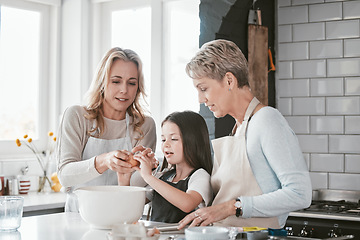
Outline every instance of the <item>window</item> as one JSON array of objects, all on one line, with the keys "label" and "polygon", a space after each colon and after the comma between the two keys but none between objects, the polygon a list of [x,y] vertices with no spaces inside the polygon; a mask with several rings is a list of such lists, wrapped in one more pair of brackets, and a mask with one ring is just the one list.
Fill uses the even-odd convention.
[{"label": "window", "polygon": [[46,135],[51,125],[49,121],[51,112],[49,103],[51,103],[53,98],[49,95],[52,82],[49,72],[51,66],[51,62],[49,57],[50,7],[46,5],[29,1],[15,0],[0,0],[0,82],[1,86],[0,95],[0,158],[30,153],[28,149],[24,148],[18,148],[15,143],[15,139],[21,138],[26,134],[30,135],[38,146],[45,146],[46,142]]},{"label": "window", "polygon": [[144,0],[135,0],[131,1],[121,0],[116,1],[107,1],[98,5],[101,10],[101,18],[94,21],[101,22],[97,30],[96,36],[101,36],[100,40],[95,42],[98,46],[97,50],[93,50],[100,56],[106,52],[110,47],[118,46],[124,48],[128,48],[132,49],[139,54],[144,64],[145,83],[148,96],[147,102],[149,103],[151,113],[155,120],[159,132],[159,125],[164,118],[170,113],[174,111],[192,110],[198,112],[200,107],[197,100],[197,94],[191,80],[185,73],[185,65],[195,53],[198,49],[200,29],[199,8],[200,0],[156,0],[152,1]]},{"label": "window", "polygon": [[[112,12],[111,25],[111,47],[117,46],[134,50],[140,57],[143,62],[143,70],[145,78],[145,82],[146,92],[151,93],[150,69],[151,41],[151,7],[141,7],[143,8],[130,9],[115,11]],[[150,102],[151,95],[149,95],[145,101]],[[130,18],[132,19],[130,24],[128,23]]]},{"label": "window", "polygon": [[186,65],[199,49],[200,22],[199,15],[199,7],[200,1],[188,0],[183,0],[179,1],[170,1],[164,2],[163,9],[163,53],[164,99],[163,119],[167,115],[174,111],[192,110],[199,113],[200,107],[198,101],[196,89],[194,87],[191,78],[188,77],[185,71],[185,67]]}]

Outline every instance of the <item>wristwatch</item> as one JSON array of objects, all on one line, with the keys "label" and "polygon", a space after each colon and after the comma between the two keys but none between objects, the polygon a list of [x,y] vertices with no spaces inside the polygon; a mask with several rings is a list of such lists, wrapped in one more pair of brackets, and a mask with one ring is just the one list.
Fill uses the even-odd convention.
[{"label": "wristwatch", "polygon": [[240,217],[242,214],[242,207],[241,202],[239,198],[236,198],[236,201],[234,205],[236,209],[236,217]]}]

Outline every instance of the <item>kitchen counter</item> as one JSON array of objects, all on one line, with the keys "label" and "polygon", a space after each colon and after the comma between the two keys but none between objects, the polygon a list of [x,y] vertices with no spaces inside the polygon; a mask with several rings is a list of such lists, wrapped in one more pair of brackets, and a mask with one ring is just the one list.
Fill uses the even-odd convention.
[{"label": "kitchen counter", "polygon": [[63,212],[64,210],[65,203],[66,199],[66,193],[58,192],[43,193],[33,192],[28,192],[30,193],[23,195],[19,195],[23,197],[24,197],[24,201],[23,216],[26,217],[30,216],[46,214]]},{"label": "kitchen counter", "polygon": [[[12,235],[7,239],[20,240],[93,240],[108,240],[106,234],[111,230],[102,230],[92,229],[89,224],[82,220],[81,216],[77,213],[64,212],[62,213],[50,214],[46,215],[26,217],[22,218],[21,226],[16,232],[8,233],[4,233],[0,232],[0,239],[5,239],[5,234]],[[169,236],[175,234],[161,234],[160,240],[166,239]],[[145,225],[152,224],[148,221],[144,221]],[[183,234],[177,236],[184,238]]]},{"label": "kitchen counter", "polygon": [[[23,217],[22,219],[20,228],[16,231],[12,232],[0,232],[0,239],[23,240],[109,240],[106,234],[112,230],[102,230],[94,229],[87,223],[83,221],[79,213],[65,212],[60,213],[51,214],[27,217]],[[176,236],[176,240],[185,240],[185,237],[183,233],[175,232],[168,232],[166,233],[161,233],[159,240],[167,240],[169,236]],[[310,238],[303,238],[292,236],[275,238],[274,239],[288,240],[310,240]],[[157,223],[149,221],[141,221],[147,226],[156,226]],[[318,239],[311,238],[311,240],[320,240]],[[164,222],[160,224],[164,227]]]}]

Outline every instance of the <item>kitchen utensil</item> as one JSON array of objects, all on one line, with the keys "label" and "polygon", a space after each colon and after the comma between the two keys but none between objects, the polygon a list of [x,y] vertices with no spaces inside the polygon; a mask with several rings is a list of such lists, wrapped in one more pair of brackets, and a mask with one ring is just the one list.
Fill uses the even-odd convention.
[{"label": "kitchen utensil", "polygon": [[14,231],[18,228],[20,227],[23,210],[23,204],[24,198],[20,196],[0,196],[0,231]]},{"label": "kitchen utensil", "polygon": [[185,229],[185,236],[186,240],[228,240],[229,238],[229,231],[227,228],[223,227],[210,226],[206,226],[204,227],[193,227]]},{"label": "kitchen utensil", "polygon": [[161,232],[172,232],[174,231],[181,232],[185,231],[183,229],[181,230],[178,229],[179,224],[177,223],[175,224],[173,224],[159,225],[155,227]]},{"label": "kitchen utensil", "polygon": [[85,222],[89,223],[92,227],[100,229],[111,229],[114,224],[125,223],[132,223],[140,219],[143,213],[145,202],[145,196],[146,188],[127,186],[90,186],[86,187],[82,187],[75,190],[74,192],[78,198],[79,206],[79,211],[81,216]]},{"label": "kitchen utensil", "polygon": [[[146,228],[142,222],[138,222],[135,224],[125,224],[127,223],[113,225],[112,230],[112,231],[107,234],[107,238],[110,240],[131,240],[135,239],[142,240],[157,240],[160,236],[159,232],[156,235],[152,228],[151,230],[146,229]],[[148,233],[152,230],[152,234]]]},{"label": "kitchen utensil", "polygon": [[253,21],[249,21],[250,23],[248,26],[248,55],[249,77],[249,83],[254,96],[258,98],[260,102],[266,105],[268,104],[268,29],[266,26],[262,26],[261,17],[261,11],[259,10],[253,11],[255,10],[251,10],[250,12],[256,20],[254,25]]}]

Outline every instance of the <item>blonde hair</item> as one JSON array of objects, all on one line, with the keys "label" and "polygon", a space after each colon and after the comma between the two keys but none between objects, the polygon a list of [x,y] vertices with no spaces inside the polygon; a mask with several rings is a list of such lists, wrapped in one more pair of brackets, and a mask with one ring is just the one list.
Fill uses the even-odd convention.
[{"label": "blonde hair", "polygon": [[140,98],[144,98],[146,96],[144,82],[144,78],[142,68],[142,62],[139,56],[133,50],[114,47],[107,52],[99,63],[96,74],[86,95],[86,99],[87,103],[86,107],[87,113],[85,117],[90,120],[96,120],[96,124],[94,128],[89,131],[89,134],[93,134],[97,131],[97,138],[103,134],[105,128],[103,112],[102,108],[104,100],[104,91],[109,81],[111,68],[114,62],[119,59],[126,61],[130,61],[136,64],[138,72],[138,90],[137,90],[134,102],[128,107],[127,112],[133,119],[133,125],[134,131],[137,131],[140,135],[140,139],[143,138],[143,132],[141,131],[141,127],[146,119],[144,114],[145,110],[140,103]]},{"label": "blonde hair", "polygon": [[248,66],[246,58],[236,44],[232,42],[227,40],[220,39],[218,40],[214,40],[204,44],[201,48],[186,66],[186,72],[188,76],[194,79],[198,79],[206,77],[220,81],[222,80],[227,72],[231,72],[237,79],[239,89],[244,86],[249,86],[248,79]]}]

